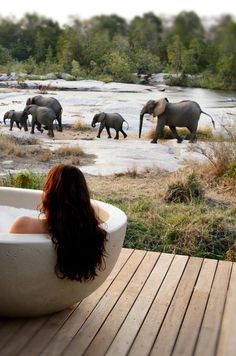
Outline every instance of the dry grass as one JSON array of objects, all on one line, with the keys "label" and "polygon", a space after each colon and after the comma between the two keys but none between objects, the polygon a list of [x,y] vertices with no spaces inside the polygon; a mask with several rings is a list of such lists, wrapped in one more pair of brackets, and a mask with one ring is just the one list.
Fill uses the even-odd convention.
[{"label": "dry grass", "polygon": [[[197,136],[198,140],[205,141],[212,141],[214,136],[211,127],[207,126],[206,127],[202,127],[197,130]],[[162,134],[160,138],[163,139],[172,139],[174,138],[173,134],[169,128],[167,127],[165,127]],[[190,133],[188,129],[186,128],[177,128],[177,130],[180,136],[184,137],[186,139],[190,139]],[[152,127],[146,134],[145,137],[146,139],[151,140],[154,138],[156,127]]]},{"label": "dry grass", "polygon": [[83,150],[79,145],[80,144],[77,144],[72,146],[68,145],[65,145],[55,150],[54,152],[56,156],[61,157],[73,156],[76,157],[80,156],[84,156],[85,154]]},{"label": "dry grass", "polygon": [[15,141],[14,137],[2,136],[0,136],[0,157],[3,158],[14,157],[14,156],[18,157],[22,157],[25,155],[25,151],[19,144],[15,143]]},{"label": "dry grass", "polygon": [[74,123],[73,128],[76,130],[83,131],[88,129],[88,128],[84,122],[81,118],[77,118]]}]

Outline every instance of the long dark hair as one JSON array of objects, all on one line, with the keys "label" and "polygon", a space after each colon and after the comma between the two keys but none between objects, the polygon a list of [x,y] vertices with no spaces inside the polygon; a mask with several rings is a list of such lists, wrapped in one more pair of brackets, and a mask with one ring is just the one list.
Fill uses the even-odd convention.
[{"label": "long dark hair", "polygon": [[44,187],[42,202],[40,206],[40,212],[44,214],[46,218],[49,233],[54,244],[57,254],[57,262],[55,268],[56,273],[58,277],[79,281],[94,279],[97,274],[97,270],[101,270],[104,264],[106,235],[106,231],[99,226],[100,222],[91,204],[89,191],[83,174],[76,166],[64,165],[60,164],[55,166],[49,171]]}]

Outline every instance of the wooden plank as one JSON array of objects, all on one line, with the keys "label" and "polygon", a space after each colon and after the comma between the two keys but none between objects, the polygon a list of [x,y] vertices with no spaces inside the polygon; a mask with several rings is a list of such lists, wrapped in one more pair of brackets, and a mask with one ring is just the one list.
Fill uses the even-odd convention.
[{"label": "wooden plank", "polygon": [[89,346],[83,356],[100,356],[104,355],[117,332],[122,324],[134,302],[141,290],[159,257],[159,254],[155,252],[148,252],[144,259],[142,261],[138,269],[125,290],[115,306],[107,318],[95,337],[92,342]]},{"label": "wooden plank", "polygon": [[228,356],[235,356],[236,350],[236,339],[235,335],[236,325],[236,263],[234,263],[233,266],[230,282],[226,301],[220,333],[219,338],[219,343],[217,352],[217,356],[227,355]]},{"label": "wooden plank", "polygon": [[0,350],[7,344],[8,340],[10,340],[17,331],[18,330],[25,324],[26,320],[24,319],[7,319],[4,324],[4,325],[0,330]]},{"label": "wooden plank", "polygon": [[[89,296],[76,306],[70,308],[54,314],[50,317],[43,327],[36,334],[21,351],[18,356],[25,356],[34,355],[36,350],[40,355],[47,346],[53,339],[55,344],[60,336],[62,339],[61,341],[63,346],[63,341],[64,333],[67,332],[73,336],[77,331],[80,325],[83,321],[91,312],[115,278],[120,271],[127,260],[132,255],[133,251],[132,249],[122,249],[121,253],[117,262],[114,268],[111,273],[106,280],[93,294]],[[83,314],[80,314],[80,309],[78,313],[77,311],[78,307],[81,303],[82,305]],[[63,328],[64,324],[66,326]],[[84,306],[87,305],[87,308]],[[70,329],[70,332],[67,330]],[[60,350],[60,348],[56,351]]]},{"label": "wooden plank", "polygon": [[36,351],[39,353],[43,350],[50,340],[60,328],[66,321],[77,307],[78,307],[79,303],[77,303],[77,304],[67,309],[57,313],[51,315],[45,323],[30,340],[28,340],[27,344],[25,344],[18,354],[18,356],[25,356],[34,355]]},{"label": "wooden plank", "polygon": [[[195,356],[206,356],[215,355],[216,353],[217,340],[219,333],[225,302],[229,283],[231,272],[232,267],[232,263],[223,261],[219,261],[215,277],[213,283],[210,295],[204,317],[196,347]],[[235,348],[234,350],[234,356],[235,354]],[[235,308],[234,313],[236,312]]]},{"label": "wooden plank", "polygon": [[114,289],[113,285],[115,284],[115,288],[118,294],[119,287],[123,284],[127,283],[127,279],[130,278],[129,271],[132,271],[132,265],[135,265],[135,261],[140,257],[142,258],[146,252],[142,251],[138,252],[132,250],[127,254],[127,258],[124,260],[123,258],[124,265],[119,262],[120,267],[122,267],[118,274],[113,272],[113,278],[110,277],[110,281],[105,281],[103,285],[96,291],[86,299],[82,301],[79,307],[72,315],[69,319],[62,327],[48,345],[45,349],[40,355],[43,356],[50,356],[59,355],[59,349],[61,354],[70,342],[75,336],[78,332],[78,331],[92,312],[99,302],[103,303],[107,301],[106,296],[110,289],[107,287]]},{"label": "wooden plank", "polygon": [[22,348],[31,338],[37,331],[40,327],[42,327],[48,318],[48,316],[46,317],[34,318],[30,319],[19,329],[17,331],[13,336],[13,337],[8,340],[7,344],[2,348],[1,352],[1,356],[8,356],[17,355]]},{"label": "wooden plank", "polygon": [[139,250],[135,250],[133,254],[124,267],[114,282],[105,294],[94,310],[89,317],[82,326],[76,335],[63,353],[64,356],[70,355],[68,356],[74,355],[78,356],[83,354],[89,344],[95,335],[118,300],[123,292],[145,256],[146,252]]},{"label": "wooden plank", "polygon": [[106,354],[107,356],[122,355],[126,355],[146,315],[161,285],[172,262],[174,255],[170,254],[161,254],[161,255],[147,281],[129,313],[123,324],[109,348]]},{"label": "wooden plank", "polygon": [[203,262],[201,270],[189,305],[178,336],[177,341],[172,354],[173,356],[192,355],[194,350],[195,345],[198,335],[209,295],[217,265],[217,261],[215,260],[206,259]]},{"label": "wooden plank", "polygon": [[138,333],[129,353],[129,355],[135,356],[139,354],[143,356],[145,355],[149,355],[150,351],[158,333],[170,304],[177,287],[187,263],[189,257],[185,256],[179,256],[175,256],[175,257],[154,301],[150,308],[146,317]]},{"label": "wooden plank", "polygon": [[153,346],[152,353],[154,355],[159,355],[163,356],[170,355],[174,345],[183,319],[197,279],[201,266],[203,259],[194,257],[190,257],[173,299],[164,320],[159,333],[157,337]]}]

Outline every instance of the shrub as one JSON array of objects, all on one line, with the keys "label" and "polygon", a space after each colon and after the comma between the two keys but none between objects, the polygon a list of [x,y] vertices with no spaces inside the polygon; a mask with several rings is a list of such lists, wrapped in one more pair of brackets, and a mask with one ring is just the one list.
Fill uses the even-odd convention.
[{"label": "shrub", "polygon": [[33,189],[42,189],[43,183],[43,175],[37,174],[32,173],[28,171],[22,171],[14,175],[10,173],[5,177],[0,179],[0,185],[12,187],[24,188]]},{"label": "shrub", "polygon": [[197,144],[193,145],[192,150],[196,152],[200,153],[206,157],[209,161],[211,163],[212,169],[213,174],[217,177],[226,177],[228,176],[232,177],[232,171],[236,161],[236,131],[235,126],[225,125],[222,124],[224,131],[221,131],[216,138],[216,142],[210,142],[206,145],[201,145]]},{"label": "shrub", "polygon": [[[214,137],[213,132],[211,127],[207,126],[206,127],[202,127],[197,130],[197,138],[202,141],[208,141],[213,140]],[[172,139],[175,137],[174,136],[171,130],[167,127],[165,127],[160,138],[163,139]],[[190,133],[188,129],[186,128],[178,128],[177,126],[177,130],[180,136],[181,136],[188,140],[190,139]],[[152,139],[154,138],[156,128],[154,125],[146,134],[146,138],[151,140]]]},{"label": "shrub", "polygon": [[57,157],[61,157],[72,156],[76,157],[77,156],[83,156],[84,154],[84,152],[81,147],[78,144],[76,145],[71,146],[67,145],[63,146],[54,151]]},{"label": "shrub", "polygon": [[87,129],[87,127],[83,121],[83,120],[79,118],[75,120],[73,127],[76,131],[77,130],[83,131]]},{"label": "shrub", "polygon": [[197,202],[201,201],[204,197],[204,191],[202,186],[193,172],[192,174],[188,175],[187,178],[186,182],[177,181],[177,182],[170,185],[169,186],[168,190],[164,199],[168,202],[183,203],[188,203]]}]

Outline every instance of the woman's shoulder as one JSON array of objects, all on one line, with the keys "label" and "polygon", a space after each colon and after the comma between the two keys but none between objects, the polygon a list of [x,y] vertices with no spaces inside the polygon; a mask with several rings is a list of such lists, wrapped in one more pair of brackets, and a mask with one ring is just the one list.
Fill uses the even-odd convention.
[{"label": "woman's shoulder", "polygon": [[11,226],[9,230],[10,233],[36,233],[47,233],[46,223],[46,219],[41,219],[35,218],[28,216],[19,216],[21,217],[17,217]]}]

